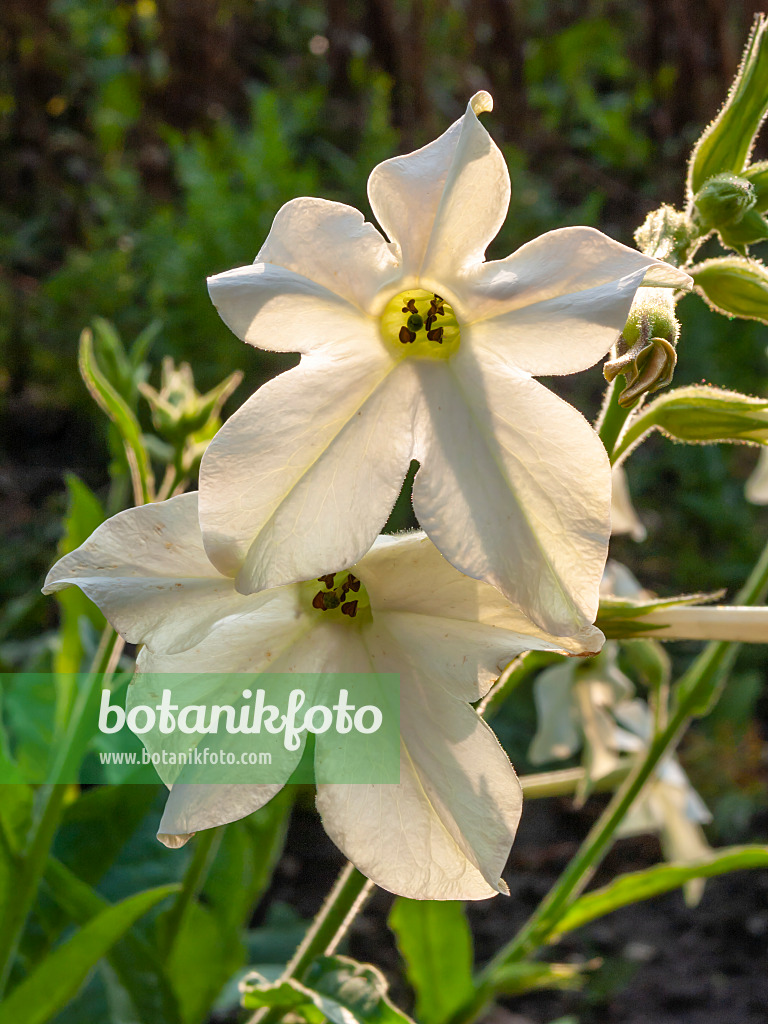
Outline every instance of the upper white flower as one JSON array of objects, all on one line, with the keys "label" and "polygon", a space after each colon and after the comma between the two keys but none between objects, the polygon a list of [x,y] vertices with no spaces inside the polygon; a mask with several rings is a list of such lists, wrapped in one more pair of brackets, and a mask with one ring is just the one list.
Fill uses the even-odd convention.
[{"label": "upper white flower", "polygon": [[[500,877],[514,837],[521,809],[521,789],[508,759],[489,727],[468,704],[483,697],[501,668],[523,650],[536,649],[581,654],[598,650],[604,637],[593,627],[586,627],[577,638],[562,639],[540,630],[491,586],[458,574],[422,533],[382,538],[352,570],[370,604],[353,617],[312,605],[323,585],[296,584],[245,596],[236,591],[233,578],[219,574],[205,555],[199,527],[197,494],[186,495],[123,512],[99,527],[84,545],[62,558],[47,576],[46,593],[76,584],[92,599],[128,641],[144,644],[137,660],[140,673],[241,672],[395,672],[401,679],[401,760],[399,785],[319,785],[317,803],[328,834],[359,869],[388,890],[413,898],[480,899],[505,890]],[[181,845],[191,833],[240,818],[268,802],[281,785],[174,785],[159,829],[167,845]]]},{"label": "upper white flower", "polygon": [[475,115],[492,107],[491,96],[481,91],[444,135],[417,151],[375,166],[367,185],[371,206],[387,239],[354,208],[313,198],[294,199],[281,209],[254,264],[211,277],[209,291],[223,319],[240,338],[264,350],[302,352],[301,364],[266,384],[228,421],[208,449],[201,470],[200,516],[206,550],[222,573],[237,573],[237,590],[248,593],[323,574],[361,559],[387,519],[412,459],[421,464],[413,488],[414,509],[423,528],[453,566],[498,588],[546,631],[569,636],[594,619],[609,533],[610,469],[602,444],[581,415],[531,378],[532,374],[568,374],[590,367],[608,351],[622,328],[639,284],[689,287],[689,276],[583,226],[550,231],[501,261],[484,262],[484,252],[506,217],[511,187],[503,156]]}]

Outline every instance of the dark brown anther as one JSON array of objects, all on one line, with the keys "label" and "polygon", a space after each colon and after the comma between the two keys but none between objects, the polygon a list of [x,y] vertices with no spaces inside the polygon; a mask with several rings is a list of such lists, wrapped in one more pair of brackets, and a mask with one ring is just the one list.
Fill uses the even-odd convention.
[{"label": "dark brown anther", "polygon": [[325,601],[325,594],[320,590],[314,597],[312,601],[312,607],[322,611],[326,610]]},{"label": "dark brown anther", "polygon": [[354,618],[357,612],[358,602],[357,600],[347,602],[342,605],[341,610],[342,614],[348,615],[349,617]]},{"label": "dark brown anther", "polygon": [[415,299],[409,299],[406,305],[406,310],[413,314],[418,314],[418,310],[415,304]]},{"label": "dark brown anther", "polygon": [[432,330],[428,331],[427,336],[429,340],[439,342],[437,343],[442,344],[444,328],[440,327]]},{"label": "dark brown anther", "polygon": [[405,325],[400,329],[398,337],[401,343],[406,344],[414,342],[416,337],[416,334],[408,329]]},{"label": "dark brown anther", "polygon": [[329,573],[325,575],[318,578],[318,581],[324,583],[327,589],[332,590],[335,578],[335,573]]},{"label": "dark brown anther", "polygon": [[345,585],[351,590],[357,593],[360,589],[361,584],[359,579],[355,577],[351,574],[349,574]]},{"label": "dark brown anther", "polygon": [[433,312],[430,312],[425,321],[425,327],[428,332],[431,330],[434,323],[436,319],[436,317]]}]

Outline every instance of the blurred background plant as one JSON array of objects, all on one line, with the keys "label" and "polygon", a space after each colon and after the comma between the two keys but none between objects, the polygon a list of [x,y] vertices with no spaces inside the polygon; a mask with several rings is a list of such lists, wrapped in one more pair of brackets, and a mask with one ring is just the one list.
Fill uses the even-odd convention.
[{"label": "blurred background plant", "polygon": [[[618,0],[537,0],[524,4],[498,0],[6,0],[0,11],[0,353],[0,505],[5,539],[0,556],[0,671],[77,672],[97,658],[105,621],[77,590],[46,600],[38,594],[42,576],[56,554],[76,547],[103,518],[128,504],[170,494],[193,481],[203,445],[237,400],[296,359],[240,346],[220,320],[206,295],[205,276],[253,260],[281,203],[299,195],[321,195],[367,210],[365,179],[376,162],[429,141],[460,115],[470,93],[487,87],[497,102],[486,124],[505,154],[514,183],[510,214],[489,255],[499,258],[538,233],[566,224],[591,223],[629,245],[648,211],[667,201],[683,206],[684,167],[692,146],[728,91],[751,20],[753,6]],[[224,1009],[237,1000],[229,981],[241,964],[286,962],[314,905],[272,899],[245,933],[284,840],[289,802],[230,828],[205,851],[170,855],[150,838],[158,807],[154,787],[70,793],[45,879],[42,909],[22,937],[18,964],[38,963],[74,920],[80,925],[146,886],[182,881],[166,923],[153,923],[152,948],[137,952],[135,935],[58,1020],[204,1021],[215,998]],[[626,473],[648,540],[614,539],[612,553],[661,594],[737,587],[743,582],[768,536],[768,515],[745,502],[743,488],[757,458],[754,447],[674,445],[656,433],[633,456]],[[760,647],[746,650],[722,703],[690,735],[680,760],[715,816],[709,834],[719,842],[745,841],[765,832],[766,729],[768,706]],[[713,316],[696,294],[681,300],[677,384],[707,383],[768,397],[767,335],[761,323]],[[494,717],[494,726],[519,770],[526,771],[536,723],[532,674]],[[40,684],[39,714],[21,723],[31,759],[47,750],[75,695]],[[588,374],[547,382],[594,420],[604,386],[599,367]],[[431,994],[415,953],[409,959],[409,978],[425,1006]],[[19,727],[24,703],[6,685],[1,712]],[[98,858],[92,852],[95,832],[109,821],[110,839]],[[409,525],[408,501],[402,501],[390,521],[393,528]],[[538,986],[521,975],[507,981],[512,995]],[[21,796],[9,820],[36,820]],[[687,663],[693,644],[670,649],[675,666]],[[444,978],[462,978],[467,963],[448,960]],[[277,885],[293,893],[290,854]],[[407,909],[392,919],[398,937],[407,932]],[[460,979],[444,1018],[462,1002]],[[236,910],[226,896],[235,886],[244,894]],[[721,254],[713,237],[701,251],[704,257]],[[579,982],[560,964],[563,989]],[[601,1006],[599,978],[588,997]]]}]

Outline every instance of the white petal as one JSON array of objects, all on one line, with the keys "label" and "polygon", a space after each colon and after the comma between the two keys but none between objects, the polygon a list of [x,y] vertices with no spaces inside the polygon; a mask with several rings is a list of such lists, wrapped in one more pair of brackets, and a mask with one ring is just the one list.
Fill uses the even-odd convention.
[{"label": "white petal", "polygon": [[572,696],[572,689],[574,682],[574,664],[562,663],[553,666],[538,674],[533,688],[537,717],[537,731],[528,751],[528,757],[532,764],[537,765],[569,757],[581,747],[581,736],[576,726]]},{"label": "white petal", "polygon": [[398,277],[399,265],[392,248],[373,225],[365,221],[362,214],[353,208],[339,203],[313,198],[298,198],[284,205],[275,218],[269,235],[255,262],[275,264],[302,275],[369,313],[378,290]]},{"label": "white petal", "polygon": [[524,650],[544,650],[576,654],[596,653],[604,642],[601,632],[589,625],[576,637],[557,637],[542,630],[492,586],[462,574],[447,561],[422,531],[391,537],[379,537],[372,550],[356,565],[355,572],[366,586],[377,626],[387,631],[415,669],[434,676],[454,696],[472,702],[482,698],[503,667]]},{"label": "white petal", "polygon": [[222,319],[240,339],[258,348],[271,351],[304,353],[337,345],[345,341],[359,346],[378,346],[378,337],[373,322],[346,299],[315,282],[291,270],[267,263],[257,263],[222,273],[208,279],[209,294]]},{"label": "white petal", "polygon": [[[193,647],[176,654],[153,653],[145,648],[138,654],[137,667],[141,673],[254,673],[258,672],[285,673],[324,671],[328,660],[329,644],[336,650],[332,627],[318,612],[298,608],[297,588],[287,587],[269,591],[275,598],[269,605],[224,619]],[[332,666],[331,671],[345,671]],[[250,599],[241,597],[246,604]]]},{"label": "white petal", "polygon": [[460,571],[493,584],[543,629],[557,636],[575,636],[595,618],[610,529],[610,467],[603,446],[583,417],[537,382],[511,371],[497,359],[488,359],[480,366],[462,349],[447,367],[424,363],[419,367],[425,397],[418,424],[415,456],[422,465],[415,479],[413,501],[418,520],[439,549]]},{"label": "white petal", "polygon": [[180,784],[173,787],[168,797],[158,830],[157,839],[170,848],[180,848],[198,831],[229,823],[243,818],[261,808],[282,788],[282,784],[248,785],[188,785]]},{"label": "white petal", "polygon": [[611,534],[616,535],[628,534],[632,540],[639,542],[646,538],[646,530],[632,504],[626,474],[622,466],[613,466],[612,473]]},{"label": "white petal", "polygon": [[370,547],[392,509],[412,456],[412,422],[416,382],[410,362],[396,364],[383,350],[375,359],[363,352],[346,351],[339,360],[308,356],[298,367],[265,384],[219,431],[202,459],[200,517],[208,556],[223,572],[239,572],[237,587],[246,593],[351,567]]},{"label": "white petal", "polygon": [[761,505],[768,504],[768,448],[762,446],[757,463],[746,483],[745,490],[745,496],[750,503]]},{"label": "white petal", "polygon": [[[650,276],[658,275],[659,262],[629,248],[588,227],[572,227],[553,230],[533,240],[502,261],[487,263],[473,269],[456,288],[460,315],[472,326],[462,328],[462,345],[470,344],[481,361],[488,352],[500,355],[510,365],[534,374],[567,374],[588,368],[605,355],[623,328],[637,288]],[[685,287],[689,276],[663,264],[663,272],[678,276],[678,287]]]},{"label": "white petal", "polygon": [[522,791],[509,760],[490,729],[468,705],[433,690],[417,677],[409,677],[401,686],[401,780],[399,785],[326,785],[318,787],[317,806],[328,834],[351,861],[378,885],[397,894],[416,899],[483,899],[508,890],[500,877],[516,832],[522,805]]},{"label": "white petal", "polygon": [[502,154],[477,118],[476,113],[491,109],[492,103],[487,93],[479,93],[470,101],[466,113],[435,141],[410,154],[388,160],[374,168],[368,183],[368,194],[375,216],[390,239],[398,245],[402,255],[403,274],[416,279],[424,277],[436,287],[439,282],[447,286],[464,266],[481,261],[486,248],[497,233],[506,216],[510,192],[509,176]]},{"label": "white petal", "polygon": [[[96,604],[124,638],[169,653],[183,650],[194,644],[222,618],[234,613],[243,606],[243,598],[236,593],[232,580],[220,575],[206,557],[197,518],[197,494],[189,493],[162,502],[126,510],[102,524],[84,544],[58,561],[47,576],[44,592],[51,593],[75,584]],[[252,601],[251,608],[264,603],[263,598]]]}]

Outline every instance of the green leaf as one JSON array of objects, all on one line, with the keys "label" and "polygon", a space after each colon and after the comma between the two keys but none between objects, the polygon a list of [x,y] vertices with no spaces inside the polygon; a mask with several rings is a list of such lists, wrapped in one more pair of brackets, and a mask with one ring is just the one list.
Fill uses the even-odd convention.
[{"label": "green leaf", "polygon": [[177,886],[165,886],[140,893],[101,912],[53,952],[26,977],[0,1005],[0,1024],[43,1024],[68,1003],[76,994],[94,966],[137,920],[158,903],[176,890]]},{"label": "green leaf", "polygon": [[301,982],[291,981],[292,985],[303,994],[334,1024],[414,1024],[408,1016],[393,1005],[387,997],[387,983],[382,973],[371,964],[363,964],[344,956],[319,957],[311,966]]},{"label": "green leaf", "polygon": [[[180,1024],[181,1018],[173,992],[162,970],[158,952],[136,934],[129,931],[106,954],[114,976],[109,983],[119,985],[127,996],[135,1018],[143,1024]],[[110,907],[110,903],[56,859],[50,857],[44,876],[46,885],[57,904],[76,924],[83,925]]]},{"label": "green leaf", "polygon": [[92,397],[115,425],[120,433],[124,446],[134,484],[135,496],[141,495],[144,504],[152,500],[154,488],[154,480],[150,463],[143,443],[140,425],[135,415],[124,399],[109,382],[98,366],[95,358],[92,332],[86,328],[80,335],[79,366],[81,375]]},{"label": "green leaf", "polygon": [[[206,901],[226,932],[247,926],[257,902],[266,890],[284,844],[289,816],[294,797],[294,791],[290,787],[283,790],[261,809],[239,821],[230,823],[222,835],[221,844],[204,886]],[[237,899],[232,898],[233,891],[239,895]]]},{"label": "green leaf", "polygon": [[717,851],[708,857],[684,864],[663,864],[641,871],[625,874],[606,886],[582,896],[574,902],[557,924],[553,937],[559,936],[622,907],[641,901],[682,886],[692,879],[711,877],[736,870],[768,867],[768,847],[753,846],[727,848]]},{"label": "green leaf", "polygon": [[694,281],[694,287],[713,310],[726,316],[757,320],[768,324],[768,269],[759,261],[733,256],[712,258],[695,265],[689,271]]},{"label": "green leaf", "polygon": [[396,899],[387,923],[396,935],[398,947],[405,961],[407,977],[416,994],[415,1016],[424,1024],[441,1024],[474,995],[474,985],[472,979],[473,953],[472,937],[464,912],[462,903],[453,901],[419,901],[402,898]]},{"label": "green leaf", "polygon": [[[87,619],[99,633],[104,628],[105,620],[95,604],[88,599],[78,588],[73,587],[56,593],[55,597],[60,610],[59,646],[54,657],[54,671],[57,675],[57,703],[57,728],[62,729],[66,722],[75,694],[60,692],[63,680],[72,678],[71,674],[81,671],[84,654],[81,629],[81,619]],[[81,545],[106,518],[100,501],[87,486],[73,474],[67,474],[65,479],[68,498],[68,506],[64,524],[64,533],[58,546],[59,557],[69,553]]]},{"label": "green leaf", "polygon": [[739,70],[723,107],[713,122],[703,133],[692,152],[688,174],[688,190],[691,195],[695,194],[710,177],[725,172],[739,173],[745,168],[758,131],[768,109],[768,23],[763,16],[758,16],[747,44]]},{"label": "green leaf", "polygon": [[496,995],[516,996],[534,990],[577,990],[583,987],[585,981],[584,972],[597,963],[579,963],[575,964],[535,962],[518,962],[503,965],[494,972],[487,983],[487,987]]},{"label": "green leaf", "polygon": [[[210,1007],[227,981],[245,962],[245,949],[237,930],[225,930],[210,909],[193,901],[186,908],[181,926],[175,935],[172,948],[166,964],[166,970],[177,997],[184,1024],[202,1024],[207,1018]],[[234,901],[239,900],[239,893],[233,892],[229,897]]]}]

